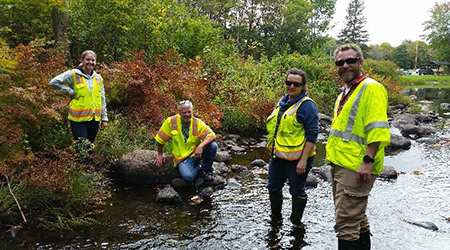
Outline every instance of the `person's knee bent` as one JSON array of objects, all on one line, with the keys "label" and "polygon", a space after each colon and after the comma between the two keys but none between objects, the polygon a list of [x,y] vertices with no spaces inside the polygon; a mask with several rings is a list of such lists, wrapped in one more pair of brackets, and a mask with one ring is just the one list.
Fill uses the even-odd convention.
[{"label": "person's knee bent", "polygon": [[208,152],[213,153],[215,155],[218,149],[218,146],[216,142],[211,142],[210,144],[206,146]]},{"label": "person's knee bent", "polygon": [[184,181],[185,180],[187,182],[191,183],[192,181],[193,183],[196,177],[196,174],[192,173],[182,173],[180,172],[181,175]]}]

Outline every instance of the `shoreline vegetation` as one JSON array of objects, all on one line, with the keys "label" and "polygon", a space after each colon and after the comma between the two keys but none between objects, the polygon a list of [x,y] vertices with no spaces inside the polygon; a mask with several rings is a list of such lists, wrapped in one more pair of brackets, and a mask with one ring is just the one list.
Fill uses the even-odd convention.
[{"label": "shoreline vegetation", "polygon": [[404,75],[399,77],[399,81],[400,85],[404,88],[450,88],[450,76],[446,75],[442,76],[434,75]]}]

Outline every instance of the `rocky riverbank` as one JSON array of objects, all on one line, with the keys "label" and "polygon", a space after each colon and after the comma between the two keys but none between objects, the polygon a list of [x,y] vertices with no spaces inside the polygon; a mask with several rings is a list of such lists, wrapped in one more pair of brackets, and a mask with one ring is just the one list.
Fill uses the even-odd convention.
[{"label": "rocky riverbank", "polygon": [[[218,141],[219,147],[213,166],[215,179],[211,182],[206,182],[201,178],[197,178],[194,183],[185,183],[172,163],[172,156],[166,154],[166,160],[162,167],[156,167],[153,162],[158,152],[151,150],[136,150],[121,157],[114,166],[120,180],[132,185],[141,185],[162,186],[157,197],[158,201],[173,203],[181,202],[181,197],[176,190],[191,187],[197,189],[200,197],[209,197],[216,190],[221,189],[228,185],[239,186],[235,176],[240,176],[267,175],[268,163],[261,159],[255,159],[248,166],[232,165],[228,164],[233,155],[245,154],[249,150],[257,148],[265,148],[266,138],[250,138],[232,134],[221,137]],[[432,144],[448,140],[448,138],[439,137],[438,130],[432,126],[444,120],[433,111],[426,114],[407,114],[403,105],[391,106],[389,120],[391,128],[391,143],[386,149],[386,154],[396,154],[411,147],[411,139],[418,142]],[[316,187],[319,181],[328,181],[330,173],[321,168],[313,168],[307,179],[307,187]],[[320,140],[326,142],[332,118],[320,113]],[[384,166],[383,173],[378,177],[383,180],[397,179],[398,172],[391,166]]]}]

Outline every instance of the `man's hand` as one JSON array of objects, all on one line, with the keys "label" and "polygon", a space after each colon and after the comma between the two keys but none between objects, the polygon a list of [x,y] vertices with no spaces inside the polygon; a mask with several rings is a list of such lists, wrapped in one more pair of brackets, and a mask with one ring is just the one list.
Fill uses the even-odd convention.
[{"label": "man's hand", "polygon": [[296,173],[297,175],[301,175],[305,173],[306,171],[306,169],[307,161],[299,160],[299,161],[296,167]]},{"label": "man's hand", "polygon": [[203,148],[203,147],[199,145],[196,149],[194,153],[194,157],[197,159],[201,159],[202,158]]},{"label": "man's hand", "polygon": [[371,179],[371,175],[372,169],[373,168],[372,163],[370,163],[362,162],[359,169],[357,173],[357,180],[358,184],[361,183],[361,180],[367,182],[365,183],[370,183]]},{"label": "man's hand", "polygon": [[154,163],[157,167],[161,167],[164,161],[164,154],[158,154],[154,162]]}]

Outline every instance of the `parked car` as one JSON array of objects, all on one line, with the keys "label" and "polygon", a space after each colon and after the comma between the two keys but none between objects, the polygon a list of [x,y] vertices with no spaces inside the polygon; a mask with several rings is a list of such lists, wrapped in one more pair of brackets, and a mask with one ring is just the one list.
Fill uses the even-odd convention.
[{"label": "parked car", "polygon": [[410,70],[404,69],[402,73],[404,75],[411,75],[412,74]]},{"label": "parked car", "polygon": [[420,68],[416,70],[416,74],[421,75],[432,75],[434,74],[433,70],[429,67],[420,67]]}]

